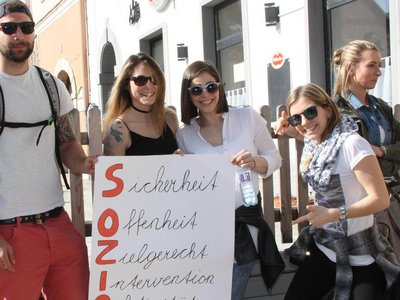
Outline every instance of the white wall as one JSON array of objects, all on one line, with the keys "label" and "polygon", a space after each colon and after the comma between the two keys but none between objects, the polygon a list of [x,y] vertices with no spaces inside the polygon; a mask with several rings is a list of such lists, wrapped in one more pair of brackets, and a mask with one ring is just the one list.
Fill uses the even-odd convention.
[{"label": "white wall", "polygon": [[[164,53],[165,75],[167,83],[166,103],[173,105],[179,109],[180,95],[180,84],[183,72],[187,65],[194,61],[203,59],[203,41],[201,5],[213,5],[221,1],[183,0],[171,1],[168,7],[162,12],[158,12],[146,1],[138,1],[140,5],[141,17],[137,25],[129,25],[128,21],[130,0],[106,0],[100,1],[88,0],[89,48],[91,84],[91,101],[98,104],[100,98],[98,83],[99,65],[102,49],[106,40],[106,24],[108,24],[108,40],[113,44],[117,58],[116,75],[128,56],[139,51],[139,40],[157,30],[162,29],[164,41]],[[279,26],[266,27],[265,22],[264,1],[258,0],[242,0],[243,22],[243,35],[246,71],[246,83],[249,103],[257,109],[261,106],[267,104],[268,93],[267,78],[267,66],[276,52],[280,52],[291,60],[292,73],[291,78],[292,86],[306,82],[305,47],[304,5],[303,0],[281,1],[276,4],[280,6],[281,17]],[[188,61],[178,61],[176,45],[182,43],[188,46]]]},{"label": "white wall", "polygon": [[[139,51],[139,40],[158,30],[162,30],[164,41],[164,63],[167,86],[166,97],[166,104],[177,106],[179,114],[180,98],[180,85],[183,72],[187,65],[196,60],[204,59],[203,46],[203,36],[210,33],[202,31],[202,23],[201,6],[214,6],[222,0],[171,0],[166,9],[160,12],[156,10],[150,5],[148,0],[138,0],[140,7],[141,17],[138,23],[130,26],[128,19],[131,0],[87,0],[89,36],[89,53],[91,88],[91,101],[100,105],[99,85],[99,76],[101,51],[107,39],[113,44],[116,55],[117,64],[115,71],[116,76],[120,68],[128,56]],[[271,62],[272,56],[279,52],[290,59],[291,69],[291,87],[294,88],[309,81],[309,65],[313,63],[312,58],[308,58],[308,43],[305,6],[305,0],[275,0],[275,4],[280,7],[280,21],[277,26],[265,27],[265,18],[264,5],[267,1],[257,0],[242,0],[243,28],[243,36],[247,94],[247,102],[257,109],[261,106],[268,103],[268,91],[267,64]],[[177,61],[177,45],[182,43],[188,47],[188,61]],[[395,11],[391,16],[399,17],[397,0],[391,0],[391,4]],[[392,70],[398,72],[398,59],[396,55],[391,62],[396,64]],[[393,37],[392,44],[398,40],[398,31]],[[392,19],[392,28],[399,22]],[[398,104],[400,100],[396,97],[393,102]],[[397,88],[393,94],[399,94]],[[399,50],[393,46],[391,50]],[[108,35],[105,34],[108,26]]]}]

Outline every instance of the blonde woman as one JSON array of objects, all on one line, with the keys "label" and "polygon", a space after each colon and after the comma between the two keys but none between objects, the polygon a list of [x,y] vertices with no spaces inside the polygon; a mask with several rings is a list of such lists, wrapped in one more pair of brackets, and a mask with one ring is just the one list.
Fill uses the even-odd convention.
[{"label": "blonde woman", "polygon": [[385,177],[394,176],[399,179],[398,172],[400,169],[400,123],[394,118],[392,108],[384,101],[369,94],[369,90],[374,89],[379,77],[381,76],[381,58],[379,50],[373,43],[362,40],[354,40],[334,52],[333,58],[333,62],[337,69],[337,78],[335,84],[334,93],[335,101],[342,112],[348,114],[355,120],[359,127],[359,132],[364,138],[368,140],[375,154],[380,160],[380,166]]}]

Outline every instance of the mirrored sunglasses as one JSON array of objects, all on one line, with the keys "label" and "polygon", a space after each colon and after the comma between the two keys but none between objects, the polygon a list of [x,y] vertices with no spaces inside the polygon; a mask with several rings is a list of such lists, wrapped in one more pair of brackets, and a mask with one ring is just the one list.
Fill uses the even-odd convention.
[{"label": "mirrored sunglasses", "polygon": [[150,77],[144,76],[145,75],[141,75],[134,77],[133,76],[129,79],[134,82],[136,86],[142,86],[146,85],[149,80],[152,84],[156,85],[156,81]]},{"label": "mirrored sunglasses", "polygon": [[303,113],[293,115],[288,118],[288,121],[291,126],[295,127],[301,124],[302,120],[301,114],[302,116],[303,114],[305,118],[309,120],[312,120],[317,117],[318,113],[317,106],[312,106],[301,112]]},{"label": "mirrored sunglasses", "polygon": [[7,35],[11,35],[16,33],[18,27],[20,28],[23,34],[30,34],[34,32],[35,24],[34,22],[22,22],[18,23],[12,22],[3,22],[5,23],[0,23],[0,27],[3,32]]},{"label": "mirrored sunglasses", "polygon": [[211,82],[203,86],[201,85],[195,85],[188,88],[188,90],[192,96],[197,96],[201,95],[203,91],[207,91],[209,93],[215,93],[219,90],[220,84],[219,82]]}]

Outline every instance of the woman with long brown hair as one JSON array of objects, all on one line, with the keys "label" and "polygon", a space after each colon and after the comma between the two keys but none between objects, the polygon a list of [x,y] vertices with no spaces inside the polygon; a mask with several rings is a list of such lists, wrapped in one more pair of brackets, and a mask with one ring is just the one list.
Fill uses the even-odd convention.
[{"label": "woman with long brown hair", "polygon": [[172,154],[177,148],[175,134],[179,126],[176,114],[173,110],[165,107],[164,99],[165,97],[165,81],[163,73],[160,67],[152,57],[144,53],[139,53],[129,57],[123,66],[121,71],[112,88],[107,106],[107,111],[104,120],[104,155],[149,155]]}]

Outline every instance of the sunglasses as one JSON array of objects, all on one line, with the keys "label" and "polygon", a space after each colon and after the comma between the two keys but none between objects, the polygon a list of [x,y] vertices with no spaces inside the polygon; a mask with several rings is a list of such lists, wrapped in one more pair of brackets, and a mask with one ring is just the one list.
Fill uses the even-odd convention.
[{"label": "sunglasses", "polygon": [[33,22],[22,22],[18,23],[12,22],[3,22],[5,23],[0,23],[0,27],[3,32],[7,35],[11,35],[16,33],[18,27],[20,28],[23,34],[30,34],[34,32],[35,23]]},{"label": "sunglasses", "polygon": [[219,82],[211,82],[203,86],[201,85],[195,85],[188,88],[188,90],[192,96],[197,96],[201,95],[203,91],[207,91],[209,93],[215,93],[219,90],[220,84]]},{"label": "sunglasses", "polygon": [[301,124],[302,120],[301,115],[304,115],[305,118],[309,120],[312,120],[317,117],[318,113],[317,108],[316,106],[312,106],[301,112],[303,113],[293,115],[291,116],[287,119],[290,125],[294,127],[295,127]]},{"label": "sunglasses", "polygon": [[134,82],[136,86],[142,86],[146,85],[149,80],[154,85],[156,85],[156,81],[150,77],[144,76],[145,75],[141,75],[134,77],[133,76],[129,79]]}]

